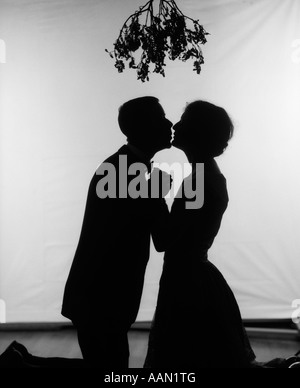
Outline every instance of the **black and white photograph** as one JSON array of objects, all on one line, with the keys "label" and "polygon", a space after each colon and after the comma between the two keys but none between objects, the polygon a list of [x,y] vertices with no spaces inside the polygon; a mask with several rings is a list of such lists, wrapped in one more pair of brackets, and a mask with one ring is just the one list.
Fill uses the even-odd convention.
[{"label": "black and white photograph", "polygon": [[300,369],[300,0],[0,0],[0,369],[63,370],[97,371],[98,382],[127,384],[170,383],[200,384],[203,369]]}]

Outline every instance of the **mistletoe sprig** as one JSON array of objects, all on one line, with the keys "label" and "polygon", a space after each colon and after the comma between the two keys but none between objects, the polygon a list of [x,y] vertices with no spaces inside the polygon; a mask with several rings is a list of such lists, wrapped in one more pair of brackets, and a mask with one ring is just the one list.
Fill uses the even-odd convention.
[{"label": "mistletoe sprig", "polygon": [[200,44],[205,44],[207,33],[198,21],[184,15],[179,9],[174,0],[160,0],[158,15],[154,16],[153,5],[154,0],[150,0],[143,6],[126,20],[114,45],[114,50],[110,51],[104,50],[109,53],[111,58],[115,59],[115,66],[120,74],[125,68],[124,60],[129,62],[129,68],[136,69],[137,73],[137,78],[143,82],[149,81],[150,64],[154,65],[153,72],[165,76],[165,60],[167,55],[170,60],[178,59],[184,61],[193,58],[193,70],[200,74],[202,65],[204,61]]}]

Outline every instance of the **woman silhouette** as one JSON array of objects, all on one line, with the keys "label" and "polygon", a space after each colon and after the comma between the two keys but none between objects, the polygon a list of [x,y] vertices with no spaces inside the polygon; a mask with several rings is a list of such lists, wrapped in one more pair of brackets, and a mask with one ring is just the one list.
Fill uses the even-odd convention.
[{"label": "woman silhouette", "polygon": [[243,326],[238,304],[228,284],[220,272],[208,259],[208,252],[219,230],[223,214],[227,207],[228,199],[225,177],[221,173],[214,158],[222,154],[233,134],[233,125],[225,109],[204,101],[194,101],[187,106],[179,122],[174,126],[175,134],[173,145],[184,151],[192,167],[191,176],[185,179],[197,179],[197,163],[204,163],[204,205],[198,209],[187,209],[185,205],[187,199],[181,196],[175,198],[170,215],[170,235],[166,249],[156,309],[149,338],[148,349],[144,367],[179,370],[180,368],[193,369],[216,367],[233,368],[251,367],[255,357]]}]

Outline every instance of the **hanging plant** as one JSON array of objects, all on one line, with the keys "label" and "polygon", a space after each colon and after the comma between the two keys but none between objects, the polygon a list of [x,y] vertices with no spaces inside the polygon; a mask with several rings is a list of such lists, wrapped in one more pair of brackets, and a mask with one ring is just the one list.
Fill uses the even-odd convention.
[{"label": "hanging plant", "polygon": [[111,51],[105,50],[115,61],[115,66],[120,74],[125,68],[124,60],[129,62],[129,68],[136,69],[137,73],[137,78],[143,82],[149,81],[150,64],[153,72],[165,76],[165,61],[167,55],[170,60],[178,60],[186,61],[194,58],[193,69],[199,75],[204,61],[200,44],[205,44],[207,33],[199,22],[184,15],[177,6],[174,0],[160,0],[158,14],[154,16],[153,4],[154,0],[150,0],[136,12],[127,18],[114,45],[114,50]]}]

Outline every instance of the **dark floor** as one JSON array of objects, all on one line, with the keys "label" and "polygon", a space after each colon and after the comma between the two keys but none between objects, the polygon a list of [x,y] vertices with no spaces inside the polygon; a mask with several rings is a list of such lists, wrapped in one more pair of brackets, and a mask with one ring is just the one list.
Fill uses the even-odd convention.
[{"label": "dark floor", "polygon": [[[11,342],[15,340],[26,346],[29,352],[37,356],[48,357],[52,357],[81,358],[81,353],[77,341],[76,332],[69,326],[59,326],[55,326],[46,328],[32,328],[27,329],[23,327],[23,330],[12,328],[0,329],[0,355],[4,351]],[[277,357],[284,358],[294,354],[300,349],[300,341],[296,331],[290,330],[281,330],[262,328],[247,328],[251,344],[257,356],[257,361],[267,361]],[[149,331],[144,329],[131,330],[129,336],[131,356],[130,359],[130,368],[139,368],[143,366],[143,362],[147,351],[147,343]]]}]

